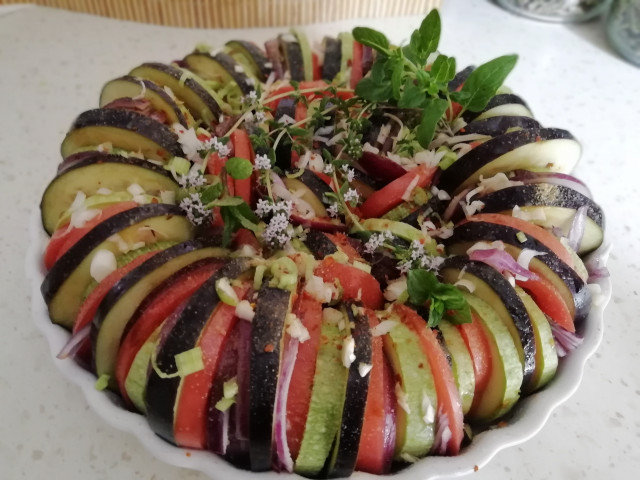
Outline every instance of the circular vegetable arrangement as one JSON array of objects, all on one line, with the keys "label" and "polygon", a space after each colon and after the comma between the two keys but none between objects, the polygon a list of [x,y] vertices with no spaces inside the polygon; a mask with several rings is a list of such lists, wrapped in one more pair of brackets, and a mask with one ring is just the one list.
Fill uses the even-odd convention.
[{"label": "circular vegetable arrangement", "polygon": [[440,18],[436,10],[428,15],[404,47],[392,46],[382,33],[362,27],[323,40],[321,48],[312,49],[304,33],[294,30],[265,43],[265,51],[247,41],[232,41],[214,52],[204,45],[173,64],[146,63],[104,85],[99,108],[79,115],[60,147],[64,158],[41,200],[42,223],[51,238],[43,257],[48,272],[41,288],[52,321],[73,332],[59,358],[72,357],[97,375],[96,388],[119,392],[124,406],[145,415],[153,431],[176,446],[213,451],[241,468],[295,472],[307,476],[349,476],[355,469],[382,475],[428,455],[456,455],[479,432],[507,416],[519,398],[543,388],[554,376],[560,358],[578,346],[591,299],[588,279],[603,272],[587,269],[580,257],[602,244],[604,219],[585,184],[569,174],[580,156],[580,146],[568,131],[540,126],[523,100],[501,85],[517,60],[512,54],[457,72],[455,59],[438,52]]}]

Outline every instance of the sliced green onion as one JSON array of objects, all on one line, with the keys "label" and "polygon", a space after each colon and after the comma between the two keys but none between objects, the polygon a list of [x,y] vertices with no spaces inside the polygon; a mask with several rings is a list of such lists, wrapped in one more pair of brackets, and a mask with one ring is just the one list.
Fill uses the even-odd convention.
[{"label": "sliced green onion", "polygon": [[237,381],[235,377],[223,383],[223,394],[224,398],[234,398],[238,393],[239,389]]},{"label": "sliced green onion", "polygon": [[105,390],[108,387],[110,379],[110,375],[106,374],[102,374],[96,381],[94,386],[96,390],[101,391]]},{"label": "sliced green onion", "polygon": [[371,273],[371,267],[369,264],[358,261],[354,261],[353,264],[353,266],[367,273]]},{"label": "sliced green onion", "polygon": [[274,279],[277,284],[278,288],[285,289],[292,289],[297,285],[298,275],[298,268],[295,262],[290,257],[281,257],[273,262],[271,265],[271,271]]},{"label": "sliced green onion", "polygon": [[516,237],[521,243],[523,243],[527,241],[527,237],[522,231],[518,231],[520,232],[517,232]]},{"label": "sliced green onion", "polygon": [[204,366],[202,355],[202,351],[200,347],[196,347],[175,355],[175,361],[179,376],[184,377],[190,374],[203,370]]},{"label": "sliced green onion", "polygon": [[266,266],[264,265],[258,265],[255,269],[254,275],[253,288],[254,290],[258,290],[261,288],[264,275],[264,274],[266,270]]},{"label": "sliced green onion", "polygon": [[224,277],[216,280],[216,292],[218,296],[222,302],[231,306],[235,306],[239,303],[239,299],[235,291],[231,285],[228,278]]},{"label": "sliced green onion", "polygon": [[191,163],[187,159],[180,157],[173,157],[167,164],[164,168],[174,173],[182,175],[187,175],[191,167]]},{"label": "sliced green onion", "polygon": [[235,402],[235,398],[224,398],[224,397],[218,401],[215,406],[216,409],[222,412],[224,412],[228,410]]}]

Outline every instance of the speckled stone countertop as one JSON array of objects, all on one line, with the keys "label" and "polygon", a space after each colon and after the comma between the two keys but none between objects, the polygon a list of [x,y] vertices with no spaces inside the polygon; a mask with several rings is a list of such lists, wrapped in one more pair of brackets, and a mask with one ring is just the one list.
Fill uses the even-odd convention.
[{"label": "speckled stone countertop", "polygon": [[[66,381],[54,367],[45,340],[31,322],[28,293],[30,289],[24,274],[24,259],[28,240],[27,219],[59,162],[59,145],[69,124],[79,112],[96,106],[101,84],[146,60],[166,61],[183,56],[199,41],[216,44],[241,35],[238,31],[215,32],[173,29],[127,23],[42,8],[28,7],[16,10],[0,10],[0,202],[6,210],[1,214],[0,327],[0,478],[129,479],[205,479],[204,475],[166,465],[146,452],[133,436],[110,428],[90,410],[78,388]],[[614,246],[609,266],[613,279],[613,298],[606,312],[604,342],[586,367],[584,379],[577,393],[554,413],[542,431],[528,442],[502,451],[485,467],[468,477],[476,479],[637,479],[640,466],[640,323],[637,316],[640,309],[640,225],[638,213],[640,165],[637,143],[640,114],[640,71],[623,62],[607,45],[600,24],[560,25],[537,23],[508,14],[487,1],[445,1],[443,50],[457,56],[460,65],[483,61],[506,52],[519,52],[520,62],[508,83],[524,97],[543,124],[567,128],[582,141],[585,153],[576,173],[588,184],[607,214],[608,234]],[[419,18],[367,22],[400,40],[419,23]],[[308,30],[320,36],[324,29],[317,26]]]}]

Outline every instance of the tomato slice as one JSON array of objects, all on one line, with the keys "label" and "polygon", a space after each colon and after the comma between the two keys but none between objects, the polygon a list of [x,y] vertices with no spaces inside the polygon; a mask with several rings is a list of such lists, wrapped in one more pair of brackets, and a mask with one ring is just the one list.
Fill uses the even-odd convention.
[{"label": "tomato slice", "polygon": [[547,280],[538,275],[538,279],[531,279],[524,281],[517,280],[516,283],[530,295],[543,312],[547,315],[556,323],[563,328],[573,333],[575,332],[575,327],[573,318],[568,307],[557,289]]},{"label": "tomato slice", "polygon": [[353,49],[351,69],[350,83],[350,87],[354,89],[363,76],[362,65],[362,61],[363,45],[355,40],[353,42]]},{"label": "tomato slice", "polygon": [[116,366],[116,378],[123,399],[128,403],[130,402],[125,386],[126,379],[132,364],[138,352],[150,336],[163,321],[187,299],[222,265],[222,261],[209,261],[201,265],[179,271],[177,275],[171,277],[165,282],[151,292],[145,299],[129,322],[130,327],[124,336],[119,348]]},{"label": "tomato slice", "polygon": [[473,411],[474,405],[486,388],[491,375],[491,352],[489,342],[480,320],[473,311],[471,313],[472,319],[471,323],[462,324],[457,326],[466,345],[469,351],[474,369],[475,383],[474,400],[471,408]]},{"label": "tomato slice", "polygon": [[510,227],[520,231],[534,238],[547,247],[559,258],[568,265],[573,268],[573,260],[570,254],[557,237],[545,229],[530,222],[508,215],[493,213],[480,213],[472,216],[460,222],[462,224],[471,221],[492,223]]},{"label": "tomato slice", "polygon": [[321,80],[322,76],[322,71],[318,55],[314,52],[312,52],[312,59],[313,79],[316,80]]},{"label": "tomato slice", "polygon": [[362,215],[366,218],[373,218],[380,217],[398,205],[403,202],[403,197],[412,184],[416,187],[424,188],[430,183],[438,167],[431,167],[423,164],[394,180],[379,190],[370,195],[360,208]]},{"label": "tomato slice", "polygon": [[[203,370],[190,374],[182,379],[178,398],[175,405],[174,424],[174,436],[176,444],[181,447],[202,449],[206,447],[206,423],[209,395],[227,339],[237,321],[234,307],[221,302],[214,311],[211,317],[204,328],[198,341],[198,345],[201,349],[204,366]],[[244,298],[250,287],[248,283],[235,288],[238,298]]]},{"label": "tomato slice", "polygon": [[259,252],[262,248],[254,233],[250,229],[240,228],[235,233],[232,239],[232,246],[234,249],[238,249],[245,245],[247,245],[253,248]]},{"label": "tomato slice", "polygon": [[463,429],[464,423],[461,398],[456,385],[452,369],[434,332],[427,325],[424,319],[412,309],[402,304],[395,304],[394,308],[402,320],[417,336],[423,351],[426,355],[433,375],[438,401],[438,414],[445,414],[448,420],[448,425],[451,435],[446,447],[446,454],[455,455],[459,452],[463,437]]},{"label": "tomato slice", "polygon": [[316,268],[314,273],[325,281],[331,283],[338,279],[343,290],[343,300],[360,300],[365,307],[374,309],[378,309],[382,307],[384,301],[380,285],[376,279],[368,273],[356,267],[350,265],[338,263],[333,258],[329,257],[323,260]]},{"label": "tomato slice", "polygon": [[324,233],[339,249],[341,251],[346,254],[350,262],[359,261],[364,261],[362,257],[352,245],[349,241],[349,237],[342,233],[337,233],[333,234],[329,233]]},{"label": "tomato slice", "polygon": [[[232,143],[234,150],[234,156],[248,160],[252,163],[254,163],[254,156],[249,136],[245,130],[235,130],[230,136],[230,140]],[[253,174],[245,179],[237,180],[239,179],[234,180],[234,194],[243,198],[247,204],[252,205],[252,199],[253,193],[252,182]]]},{"label": "tomato slice", "polygon": [[55,262],[86,234],[98,224],[119,213],[137,207],[138,203],[131,201],[127,201],[107,206],[95,217],[87,222],[81,227],[68,229],[69,223],[62,226],[55,231],[49,241],[44,254],[44,264],[47,269],[51,268]]},{"label": "tomato slice", "polygon": [[[315,91],[306,92],[302,94],[310,100],[324,96],[333,96],[333,94],[326,89],[330,86],[325,80],[316,80],[312,81],[301,81],[298,86],[300,91],[314,89]],[[292,93],[296,90],[292,85],[285,85],[274,91],[267,99],[266,106],[275,112],[280,100],[285,97],[285,94]],[[338,91],[337,96],[343,100],[347,100],[351,98],[355,95],[353,91]],[[269,101],[269,98],[279,97],[283,94],[283,97]]]},{"label": "tomato slice", "polygon": [[[369,376],[369,384],[363,424],[361,434],[360,443],[356,465],[356,470],[377,474],[387,473],[390,467],[390,459],[387,458],[386,431],[388,409],[386,403],[386,388],[391,378],[385,378],[386,360],[383,350],[383,343],[382,336],[374,336],[372,340],[372,366]],[[379,320],[373,310],[365,310],[371,329],[379,324]]]},{"label": "tomato slice", "polygon": [[[322,304],[309,295],[305,291],[298,298],[294,307],[294,312],[308,331],[310,338],[304,342],[299,343],[297,356],[287,396],[287,441],[292,459],[297,458],[304,433],[310,402],[317,357],[320,341],[320,336],[322,320]],[[285,340],[285,345],[288,340],[288,334]]]}]

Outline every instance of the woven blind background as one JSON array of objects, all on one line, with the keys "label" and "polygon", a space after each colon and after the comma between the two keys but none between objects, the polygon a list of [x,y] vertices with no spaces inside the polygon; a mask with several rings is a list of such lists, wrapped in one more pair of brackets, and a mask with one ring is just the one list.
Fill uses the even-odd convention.
[{"label": "woven blind background", "polygon": [[[440,4],[441,0],[31,0],[30,3],[121,19],[161,25],[202,28],[236,28],[299,25],[318,22],[325,22],[351,18],[379,18],[408,15],[423,15]],[[26,0],[0,0],[0,4],[24,3]]]}]

